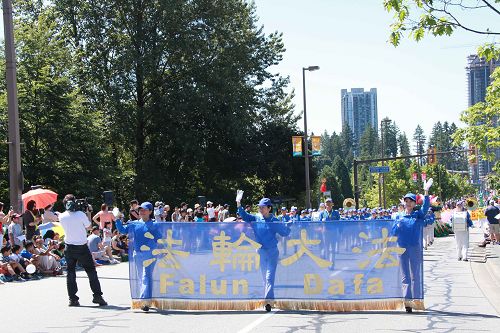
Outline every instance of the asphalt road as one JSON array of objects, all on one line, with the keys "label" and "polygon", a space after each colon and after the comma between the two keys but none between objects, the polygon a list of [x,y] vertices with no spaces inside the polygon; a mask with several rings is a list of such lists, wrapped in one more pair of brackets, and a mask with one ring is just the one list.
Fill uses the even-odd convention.
[{"label": "asphalt road", "polygon": [[[79,292],[81,308],[68,308],[64,277],[48,278],[38,281],[0,285],[0,332],[211,332],[392,332],[420,332],[424,331],[441,332],[461,331],[466,332],[497,332],[500,325],[500,313],[495,309],[500,309],[500,297],[494,292],[500,290],[500,279],[491,272],[497,269],[486,269],[487,264],[483,262],[485,253],[492,253],[492,249],[474,251],[472,262],[457,261],[455,257],[454,242],[452,237],[436,239],[435,243],[425,254],[425,297],[426,311],[409,314],[399,311],[336,313],[274,311],[266,314],[262,311],[232,312],[190,312],[176,311],[144,313],[130,309],[130,299],[127,264],[99,267],[98,272],[104,293],[109,306],[100,308],[91,304],[91,294],[88,282],[83,272],[78,273]],[[479,241],[481,236],[477,232],[471,236],[472,243]],[[489,262],[499,265],[494,256]]]}]

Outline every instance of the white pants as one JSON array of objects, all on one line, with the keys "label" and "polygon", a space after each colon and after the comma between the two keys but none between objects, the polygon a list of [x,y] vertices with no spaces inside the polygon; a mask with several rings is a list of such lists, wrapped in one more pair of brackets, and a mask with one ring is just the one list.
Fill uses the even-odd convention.
[{"label": "white pants", "polygon": [[433,222],[433,224],[429,226],[430,232],[430,240],[432,244],[434,241],[434,235],[435,223],[437,222]]},{"label": "white pants", "polygon": [[433,225],[428,225],[423,228],[423,245],[425,249],[433,240],[434,229]]},{"label": "white pants", "polygon": [[469,258],[467,256],[467,252],[469,245],[469,234],[468,230],[466,231],[456,231],[455,233],[455,237],[457,249],[457,258],[465,260]]}]

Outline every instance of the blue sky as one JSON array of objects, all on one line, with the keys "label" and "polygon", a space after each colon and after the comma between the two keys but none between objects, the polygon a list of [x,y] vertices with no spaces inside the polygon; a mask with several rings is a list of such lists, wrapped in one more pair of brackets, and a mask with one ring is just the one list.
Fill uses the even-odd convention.
[{"label": "blue sky", "polygon": [[[302,67],[317,65],[322,69],[306,74],[308,129],[316,133],[337,131],[341,130],[340,93],[341,88],[378,88],[378,118],[389,117],[411,138],[417,123],[422,125],[427,136],[437,120],[459,123],[459,113],[467,107],[466,57],[476,52],[477,46],[493,39],[488,37],[458,31],[450,37],[436,38],[430,35],[418,43],[405,39],[397,49],[387,42],[392,15],[385,11],[381,0],[256,0],[257,14],[266,32],[278,31],[283,32],[286,51],[283,62],[273,70],[290,77],[296,96],[294,100],[297,112],[302,112]],[[494,22],[500,31],[500,19],[480,12],[476,17],[467,16],[468,23],[483,27]]]},{"label": "blue sky", "polygon": [[[379,120],[385,117],[395,120],[399,127],[411,138],[417,124],[421,124],[428,136],[434,123],[439,120],[459,123],[459,113],[467,107],[466,60],[467,55],[475,53],[477,46],[494,40],[490,37],[458,31],[450,37],[437,38],[429,36],[419,43],[405,39],[397,49],[387,42],[392,15],[383,10],[383,0],[255,0],[259,22],[267,33],[275,31],[283,32],[286,51],[283,62],[271,70],[291,78],[290,89],[295,89],[296,113],[302,112],[302,84],[301,67],[315,65],[322,67],[319,71],[307,73],[308,131],[318,134],[324,131],[341,131],[340,89],[357,87],[367,89],[378,88],[378,110]],[[472,16],[464,14],[468,24],[483,28],[487,27],[500,29],[499,17],[480,12]],[[0,16],[0,34],[3,40],[3,17]]]}]

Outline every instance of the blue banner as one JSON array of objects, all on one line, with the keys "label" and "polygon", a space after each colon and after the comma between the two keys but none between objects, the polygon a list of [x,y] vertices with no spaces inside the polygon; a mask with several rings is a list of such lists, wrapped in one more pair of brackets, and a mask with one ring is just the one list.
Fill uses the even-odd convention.
[{"label": "blue banner", "polygon": [[285,237],[277,236],[278,244],[265,248],[256,239],[254,233],[255,223],[238,222],[222,223],[154,223],[149,227],[129,228],[130,285],[133,302],[154,301],[153,305],[166,304],[162,307],[203,308],[221,309],[217,306],[207,307],[199,306],[205,302],[212,304],[227,304],[234,302],[253,304],[272,301],[287,307],[293,308],[292,304],[301,303],[300,308],[309,307],[308,302],[346,302],[353,304],[379,300],[403,302],[423,300],[423,269],[422,232],[412,232],[410,238],[404,236],[405,230],[396,220],[377,220],[371,221],[297,222],[290,225],[290,234]]}]

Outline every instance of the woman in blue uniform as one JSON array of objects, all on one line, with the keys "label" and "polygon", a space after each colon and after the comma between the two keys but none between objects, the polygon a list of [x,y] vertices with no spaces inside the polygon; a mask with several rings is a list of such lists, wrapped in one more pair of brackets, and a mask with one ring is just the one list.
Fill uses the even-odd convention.
[{"label": "woman in blue uniform", "polygon": [[[400,262],[402,273],[402,279],[403,297],[409,301],[423,298],[422,259],[423,254],[422,239],[423,229],[425,225],[425,217],[428,211],[430,204],[430,200],[428,195],[428,191],[433,182],[432,177],[429,181],[424,183],[425,197],[421,209],[415,211],[416,201],[416,195],[412,193],[408,193],[404,197],[405,208],[393,230],[393,234],[398,237],[398,246],[407,250],[400,256]],[[405,302],[405,307],[407,312],[412,312],[412,302]]]},{"label": "woman in blue uniform", "polygon": [[267,312],[271,311],[271,304],[274,297],[274,285],[276,269],[278,262],[279,252],[278,250],[276,234],[286,237],[290,234],[290,228],[288,224],[280,223],[278,219],[272,213],[272,204],[271,200],[267,198],[262,198],[258,205],[260,214],[254,215],[247,213],[241,205],[240,201],[237,201],[238,212],[244,221],[250,224],[254,232],[255,238],[258,243],[262,245],[258,252],[260,256],[260,266],[263,280],[265,287],[265,299],[266,303],[265,308]]},{"label": "woman in blue uniform", "polygon": [[142,281],[140,297],[145,302],[141,309],[146,312],[150,310],[147,301],[151,299],[153,295],[152,286],[153,288],[153,274],[155,263],[150,261],[153,257],[152,250],[156,248],[156,240],[163,238],[159,229],[159,224],[150,218],[154,206],[150,202],[145,202],[140,205],[139,212],[140,220],[136,221],[130,221],[124,225],[120,219],[116,219],[116,227],[121,234],[128,234],[129,231],[133,232],[134,255],[136,266],[136,274],[135,278]]}]

